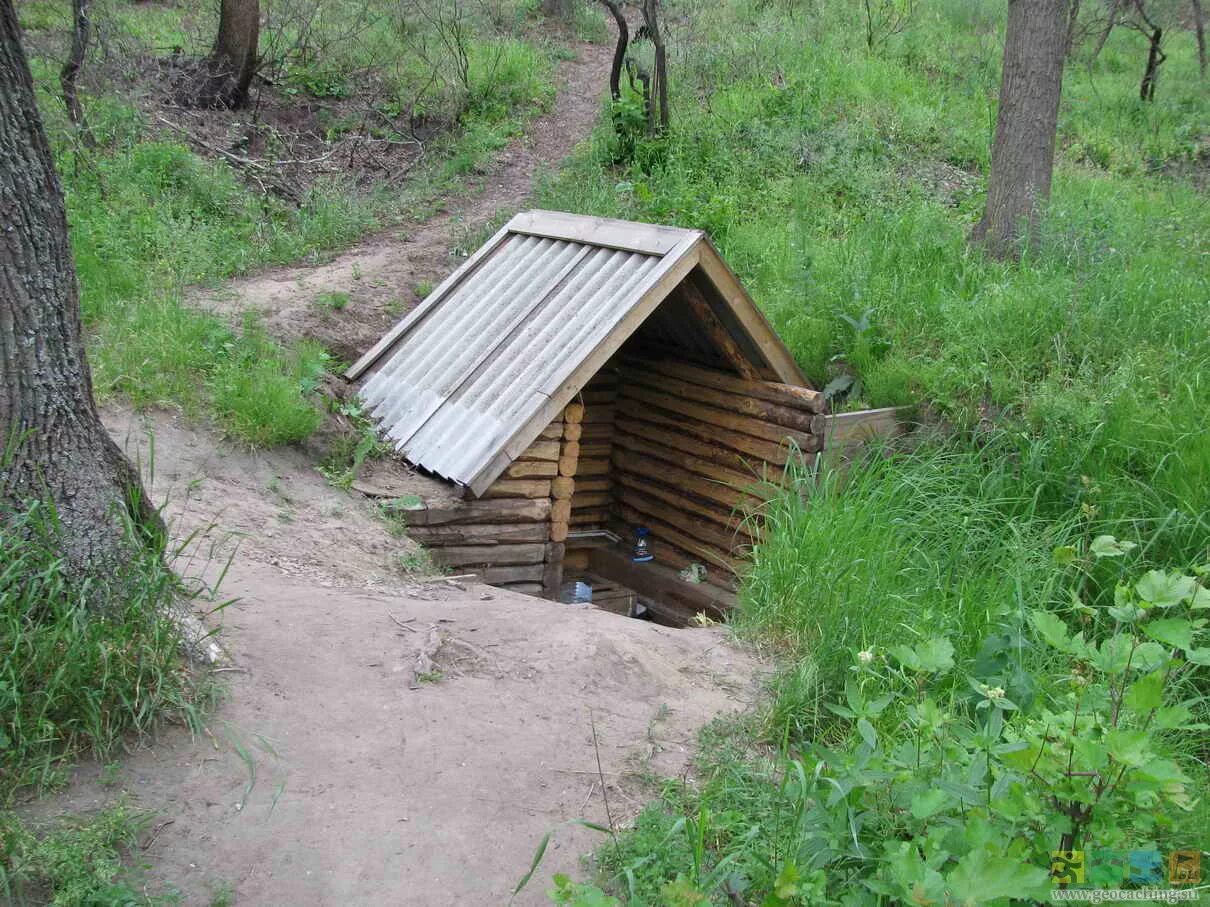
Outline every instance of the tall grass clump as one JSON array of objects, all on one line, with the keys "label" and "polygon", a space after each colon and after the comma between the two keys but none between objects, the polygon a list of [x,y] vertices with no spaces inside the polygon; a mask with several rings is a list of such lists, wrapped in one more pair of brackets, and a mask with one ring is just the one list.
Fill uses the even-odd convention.
[{"label": "tall grass clump", "polygon": [[191,715],[198,689],[183,664],[180,631],[168,615],[181,586],[153,549],[131,560],[122,574],[103,581],[70,578],[57,549],[55,515],[41,504],[24,514],[0,514],[0,804],[22,788],[44,789],[60,780],[63,765],[81,754],[103,756],[113,750],[125,735],[146,733],[167,715]]}]

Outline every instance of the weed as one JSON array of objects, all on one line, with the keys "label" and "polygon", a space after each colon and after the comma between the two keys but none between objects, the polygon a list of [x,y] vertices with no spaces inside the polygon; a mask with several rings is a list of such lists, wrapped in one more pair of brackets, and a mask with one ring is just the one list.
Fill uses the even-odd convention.
[{"label": "weed", "polygon": [[417,298],[422,300],[428,297],[433,292],[434,284],[428,280],[417,283],[414,289],[414,293]]},{"label": "weed", "polygon": [[349,294],[345,292],[330,291],[320,294],[316,299],[316,304],[321,307],[333,311],[340,311],[346,308],[349,302]]}]

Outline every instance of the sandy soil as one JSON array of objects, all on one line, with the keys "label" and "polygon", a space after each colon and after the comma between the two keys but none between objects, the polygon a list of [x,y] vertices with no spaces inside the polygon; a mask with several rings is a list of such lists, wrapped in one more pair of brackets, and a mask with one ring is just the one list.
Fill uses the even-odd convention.
[{"label": "sandy soil", "polygon": [[[177,729],[123,759],[116,783],[97,766],[83,766],[65,794],[35,804],[35,815],[88,811],[122,796],[158,814],[141,857],[154,867],[151,878],[178,886],[188,904],[206,904],[221,884],[231,885],[240,905],[504,905],[547,831],[558,829],[539,873],[515,903],[542,904],[553,872],[581,872],[581,854],[601,844],[599,834],[566,823],[579,817],[606,824],[605,795],[615,822],[627,821],[653,792],[641,779],[647,772],[670,778],[688,772],[696,730],[713,717],[749,704],[758,665],[715,630],[679,630],[450,580],[419,580],[390,567],[390,555],[410,542],[392,537],[358,497],[330,487],[293,451],[250,453],[223,444],[162,414],[136,417],[111,409],[106,418],[116,437],[148,467],[148,431],[155,435],[155,491],[178,535],[196,531],[197,560],[182,565],[195,573],[238,532],[244,541],[218,596],[238,599],[222,613],[229,695],[198,740]],[[440,642],[431,672],[417,678],[418,654],[434,639]]]},{"label": "sandy soil", "polygon": [[[261,310],[268,333],[283,339],[315,338],[344,361],[353,361],[420,299],[416,289],[425,283],[436,284],[458,265],[485,227],[523,208],[539,174],[557,166],[592,129],[606,89],[612,48],[605,45],[577,44],[575,58],[558,64],[559,89],[553,109],[530,125],[525,138],[503,150],[486,172],[472,179],[465,194],[447,200],[442,213],[408,231],[377,236],[324,264],[278,268],[230,282],[218,290],[198,289],[188,297],[193,304],[237,319],[243,311]],[[322,295],[334,292],[348,294],[348,305],[336,312],[318,302]]]}]

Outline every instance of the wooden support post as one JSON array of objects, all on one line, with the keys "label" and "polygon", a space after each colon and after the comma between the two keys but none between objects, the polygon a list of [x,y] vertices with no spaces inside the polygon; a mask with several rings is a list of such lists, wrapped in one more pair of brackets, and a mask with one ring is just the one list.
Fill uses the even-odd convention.
[{"label": "wooden support post", "polygon": [[545,566],[542,583],[544,596],[553,600],[557,600],[562,583],[564,557],[566,549],[562,542],[551,542],[546,545]]}]

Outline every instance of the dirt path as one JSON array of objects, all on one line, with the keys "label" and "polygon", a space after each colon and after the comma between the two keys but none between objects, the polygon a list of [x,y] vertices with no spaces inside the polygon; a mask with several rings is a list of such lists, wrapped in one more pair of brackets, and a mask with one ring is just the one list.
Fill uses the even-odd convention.
[{"label": "dirt path", "polygon": [[[607,45],[576,44],[576,57],[557,65],[558,91],[552,111],[533,122],[524,137],[507,147],[462,195],[448,200],[443,212],[406,233],[378,235],[324,264],[279,268],[229,282],[217,291],[198,289],[188,297],[196,305],[231,317],[252,309],[263,312],[268,333],[281,339],[314,338],[347,362],[361,354],[421,298],[417,290],[446,276],[470,250],[466,248],[496,216],[523,209],[541,172],[556,167],[593,128],[607,83],[611,50]],[[326,293],[348,294],[348,303],[336,312],[318,300]]]},{"label": "dirt path", "polygon": [[[34,805],[35,816],[87,811],[123,797],[158,814],[142,858],[153,866],[153,878],[179,887],[188,905],[207,905],[222,884],[233,887],[237,904],[291,907],[362,905],[500,905],[526,870],[544,833],[560,827],[541,870],[516,904],[542,905],[553,872],[581,872],[580,855],[602,843],[599,834],[566,823],[578,817],[605,823],[605,793],[615,820],[627,820],[652,793],[640,775],[676,776],[687,770],[696,730],[718,713],[742,708],[750,701],[757,665],[716,630],[679,630],[454,581],[410,579],[391,566],[392,556],[412,543],[390,535],[359,498],[329,486],[291,450],[248,454],[161,415],[135,416],[110,410],[106,421],[131,455],[149,463],[148,431],[155,434],[155,492],[178,535],[197,530],[189,571],[199,571],[217,550],[212,576],[235,532],[245,540],[220,593],[239,599],[223,613],[225,644],[233,659],[228,696],[197,741],[178,730],[123,759],[116,780],[97,766],[84,766],[65,793]],[[433,670],[416,678],[417,656],[437,631]]]}]

